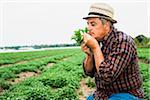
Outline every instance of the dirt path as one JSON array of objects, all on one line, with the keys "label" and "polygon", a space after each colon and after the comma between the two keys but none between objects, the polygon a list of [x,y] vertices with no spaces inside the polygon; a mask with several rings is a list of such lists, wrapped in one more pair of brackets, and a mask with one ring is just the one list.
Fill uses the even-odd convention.
[{"label": "dirt path", "polygon": [[90,95],[91,94],[95,91],[95,88],[91,88],[86,85],[86,82],[87,78],[83,78],[85,79],[82,79],[80,83],[80,87],[77,91],[77,92],[79,95],[79,99],[82,100],[86,100],[86,96]]},{"label": "dirt path", "polygon": [[[28,78],[33,77],[31,76],[35,76],[35,77],[40,75],[42,73],[40,72],[42,71],[38,70],[35,72],[30,72],[28,71],[19,73],[18,75],[17,73],[18,78],[12,79],[7,80],[7,82],[13,85],[21,82]],[[6,67],[11,65],[22,64],[30,61],[23,61],[13,64],[8,64],[1,67]],[[56,63],[49,63],[43,68],[48,69],[54,65]],[[69,58],[71,57],[69,56],[64,58],[63,58],[58,61],[64,61],[68,59]],[[4,89],[0,86],[0,95],[2,93]],[[37,60],[42,59],[40,58],[36,58],[38,59],[34,59],[34,61]],[[42,58],[47,58],[45,57],[44,57]]]},{"label": "dirt path", "polygon": [[[14,79],[9,79],[8,82],[13,85],[14,84],[20,83],[21,82],[28,78],[33,77],[31,76],[35,76],[35,77],[40,75],[42,73],[40,72],[42,71],[38,70],[35,72],[28,72],[30,71],[24,72],[22,72],[16,75],[19,77]],[[48,69],[54,65],[56,63],[49,63],[43,68]],[[68,59],[69,58],[71,57],[69,56],[70,57],[66,57],[58,61],[64,61]],[[4,92],[3,91],[3,89],[1,86],[0,88],[0,93]],[[24,61],[22,62],[16,63],[19,64],[24,63],[28,61]],[[37,60],[37,59],[36,58],[36,60]]]},{"label": "dirt path", "polygon": [[30,77],[34,76],[38,76],[40,73],[40,71],[36,71],[38,72],[20,72],[22,73],[18,74],[18,78],[8,80],[8,82],[12,84],[16,84]]}]

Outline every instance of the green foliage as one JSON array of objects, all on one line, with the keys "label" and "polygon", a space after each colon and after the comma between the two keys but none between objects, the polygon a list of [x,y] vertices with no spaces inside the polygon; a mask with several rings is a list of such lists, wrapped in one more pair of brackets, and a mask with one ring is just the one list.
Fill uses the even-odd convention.
[{"label": "green foliage", "polygon": [[141,58],[144,62],[149,63],[150,63],[150,49],[148,48],[138,48],[138,56],[140,60]]},{"label": "green foliage", "polygon": [[134,38],[135,43],[137,47],[150,47],[150,38],[143,35],[138,35],[138,36]]},{"label": "green foliage", "polygon": [[143,79],[143,85],[145,97],[144,98],[145,100],[149,100],[150,96],[149,97],[150,89],[150,80],[149,82],[150,78],[150,72],[149,74],[150,69],[150,66],[149,65],[144,63],[140,63],[140,68]]},{"label": "green foliage", "polygon": [[75,89],[70,88],[72,87],[67,86],[67,87],[60,88],[53,94],[53,98],[55,98],[52,100],[78,100],[79,99],[76,92],[75,93]]},{"label": "green foliage", "polygon": [[86,80],[86,85],[91,88],[95,87],[96,85],[94,84],[96,83],[92,81],[92,78],[88,77]]},{"label": "green foliage", "polygon": [[9,89],[11,85],[12,84],[10,84],[3,79],[0,79],[0,87],[3,89]]},{"label": "green foliage", "polygon": [[0,99],[3,100],[9,100],[7,99],[16,100],[30,100],[34,99],[35,100],[40,100],[38,99],[43,100],[49,100],[51,93],[50,88],[45,86],[42,84],[41,85],[39,81],[38,83],[32,82],[36,84],[32,85],[32,87],[30,86],[21,85],[20,83],[20,85],[16,85],[12,87],[12,88],[7,91],[4,92],[3,95],[0,96]]},{"label": "green foliage", "polygon": [[[59,55],[56,55],[52,56],[48,58],[42,58],[38,60],[25,63],[26,64],[18,64],[13,66],[5,67],[1,67],[0,74],[1,76],[6,70],[6,74],[8,72],[17,76],[16,74],[18,73],[19,74],[20,72],[29,70],[31,71],[35,71],[39,69],[42,69],[42,73],[38,76],[34,77],[31,77],[17,84],[15,84],[6,89],[0,96],[0,100],[5,100],[9,99],[14,100],[18,99],[28,100],[74,100],[78,100],[78,96],[76,92],[75,92],[77,88],[79,88],[81,79],[83,74],[83,71],[81,65],[83,57],[81,50],[77,49],[73,49],[75,50],[66,50]],[[55,64],[51,67],[47,69],[46,67],[49,62],[55,62]],[[4,78],[5,77],[1,78],[6,82],[6,77]],[[67,57],[67,60],[63,60],[63,59]],[[57,54],[58,51],[55,51],[56,53]],[[79,57],[78,59],[76,58]],[[45,70],[44,68],[45,66]]]},{"label": "green foliage", "polygon": [[4,70],[0,70],[0,78],[4,79],[15,78],[17,76],[13,73],[11,72],[13,71],[6,69],[2,69]]},{"label": "green foliage", "polygon": [[61,88],[67,85],[67,80],[65,75],[61,74],[56,74],[52,76],[50,77],[51,78],[47,77],[44,79],[42,79],[43,84],[46,85],[51,86],[53,88]]},{"label": "green foliage", "polygon": [[[66,50],[61,50],[63,51],[58,50],[57,52],[58,52],[57,54],[55,53],[56,51],[55,52],[51,51],[57,55],[55,55],[50,57],[44,58],[42,58],[38,60],[34,61],[30,61],[24,64],[21,64],[11,65],[7,67],[0,67],[0,77],[6,80],[7,79],[14,78],[18,76],[15,74],[18,74],[22,72],[30,71],[31,72],[35,72],[39,69],[44,70],[43,67],[44,66],[51,62],[55,62],[55,63],[59,61],[59,60],[72,55],[77,52],[78,52],[78,50],[74,52],[71,52],[74,50],[68,50],[70,51]],[[50,53],[52,52],[50,51],[49,51]],[[58,54],[61,53],[60,55]]]},{"label": "green foliage", "polygon": [[71,39],[76,41],[77,45],[80,45],[82,43],[83,39],[83,34],[88,32],[88,29],[86,28],[84,29],[79,29],[74,31],[74,34]]},{"label": "green foliage", "polygon": [[63,53],[70,51],[70,52],[74,50],[69,49],[71,50],[64,50],[66,49],[62,50],[58,49],[56,54],[56,50],[52,50],[38,51],[26,52],[22,52],[8,53],[0,53],[0,66],[2,66],[8,64],[12,64],[22,61],[28,61],[36,59],[42,59],[40,58],[44,57],[42,58],[47,57],[53,56],[60,55]]},{"label": "green foliage", "polygon": [[[0,100],[78,100],[79,98],[76,92],[76,91],[80,86],[80,82],[83,77],[82,61],[84,56],[80,49],[72,49],[68,50],[63,50],[49,51],[48,55],[48,51],[44,51],[47,52],[47,57],[38,59],[38,60],[33,61],[33,60],[27,62],[23,64],[16,64],[5,67],[4,66],[0,67],[0,85],[4,90],[5,91],[0,94]],[[139,63],[140,67],[140,70],[143,77],[143,86],[145,94],[144,100],[148,100],[149,99],[150,87],[150,83],[149,79],[150,73],[149,65],[144,63]],[[35,77],[34,76],[27,79],[17,84],[11,84],[7,81],[8,79],[17,77],[19,73],[27,71],[31,71],[36,72],[37,70],[41,70],[41,74]],[[139,57],[146,57],[142,59],[149,59],[148,53],[149,51],[148,49],[140,48],[138,51]],[[93,82],[91,78],[87,78],[86,84],[90,87],[95,87],[95,83]],[[51,62],[55,64],[51,68],[46,68],[48,63],[52,63]],[[38,57],[44,54],[38,53],[36,53]],[[28,57],[30,53],[28,54],[24,54],[24,56]],[[21,57],[17,55],[19,53],[16,53],[16,56]],[[11,53],[10,56],[12,57]]]},{"label": "green foliage", "polygon": [[35,87],[30,89],[29,93],[28,94],[28,98],[27,96],[26,100],[33,100],[31,99],[38,100],[47,100],[51,97],[49,96],[52,95],[52,94],[49,87],[47,87],[43,86],[42,88],[37,86]]}]

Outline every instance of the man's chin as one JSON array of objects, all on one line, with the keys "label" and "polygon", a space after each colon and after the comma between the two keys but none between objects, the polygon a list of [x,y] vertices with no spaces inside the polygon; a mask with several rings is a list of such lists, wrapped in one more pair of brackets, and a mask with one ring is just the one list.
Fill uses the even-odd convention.
[{"label": "man's chin", "polygon": [[96,39],[96,40],[101,42],[102,40],[103,42],[103,38],[96,37],[93,35],[91,35],[92,37]]},{"label": "man's chin", "polygon": [[104,40],[101,38],[95,38],[96,40],[100,42]]}]

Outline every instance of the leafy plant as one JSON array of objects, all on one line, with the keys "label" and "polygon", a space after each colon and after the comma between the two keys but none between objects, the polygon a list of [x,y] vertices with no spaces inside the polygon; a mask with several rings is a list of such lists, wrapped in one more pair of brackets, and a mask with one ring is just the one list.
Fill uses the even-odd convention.
[{"label": "leafy plant", "polygon": [[79,29],[75,31],[74,30],[74,34],[71,39],[76,41],[77,45],[80,45],[82,43],[83,39],[83,34],[88,32],[88,29],[86,28],[84,29]]},{"label": "leafy plant", "polygon": [[0,79],[0,88],[5,89],[10,89],[8,88],[12,85],[10,84],[3,79]]},{"label": "leafy plant", "polygon": [[86,85],[91,88],[95,87],[95,84],[92,80],[92,78],[88,77],[86,81]]}]

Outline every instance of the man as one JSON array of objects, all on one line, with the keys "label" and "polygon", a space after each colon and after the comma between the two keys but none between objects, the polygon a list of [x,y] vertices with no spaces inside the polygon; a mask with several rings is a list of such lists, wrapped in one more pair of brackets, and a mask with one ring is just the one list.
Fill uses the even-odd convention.
[{"label": "man", "polygon": [[95,78],[96,88],[96,90],[93,95],[87,96],[87,100],[136,100],[142,99],[144,94],[141,88],[142,82],[138,65],[138,60],[136,48],[134,41],[131,37],[120,31],[118,31],[114,28],[113,24],[118,22],[117,21],[113,19],[113,10],[109,5],[102,3],[97,3],[92,5],[91,4],[90,11],[88,15],[89,16],[82,18],[87,20],[88,28],[89,32],[88,33],[84,33],[84,39],[82,44],[81,47],[86,56],[85,60],[83,62],[83,68],[86,75],[90,76]]}]

